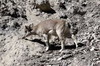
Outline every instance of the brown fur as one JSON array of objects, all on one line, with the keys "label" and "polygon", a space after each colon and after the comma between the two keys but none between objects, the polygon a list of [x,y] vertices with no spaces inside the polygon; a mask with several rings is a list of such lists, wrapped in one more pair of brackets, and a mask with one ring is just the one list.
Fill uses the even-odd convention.
[{"label": "brown fur", "polygon": [[[59,51],[62,51],[64,49],[65,41],[66,38],[72,38],[74,41],[76,45],[77,48],[77,44],[75,36],[71,34],[70,29],[68,26],[68,23],[66,26],[66,21],[65,20],[55,19],[49,19],[51,20],[46,20],[42,22],[41,22],[35,26],[31,27],[30,28],[30,25],[28,29],[26,27],[26,31],[27,29],[29,33],[30,34],[28,34],[24,37],[22,38],[24,38],[31,35],[39,35],[39,36],[43,35],[46,39],[47,40],[46,43],[46,47],[47,45],[46,50],[50,49],[49,48],[49,40],[51,35],[57,36],[59,39],[61,43],[61,50]],[[30,30],[31,31],[29,31],[29,30]]]}]

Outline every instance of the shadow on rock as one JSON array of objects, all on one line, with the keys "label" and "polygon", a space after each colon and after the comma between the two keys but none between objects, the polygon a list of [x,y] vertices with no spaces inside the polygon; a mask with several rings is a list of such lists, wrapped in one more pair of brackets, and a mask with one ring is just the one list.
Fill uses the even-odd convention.
[{"label": "shadow on rock", "polygon": [[[50,46],[50,50],[60,50],[61,49],[61,45],[57,45],[53,44],[51,45]],[[66,44],[65,49],[75,49],[76,47],[75,43],[74,45],[67,45]],[[86,46],[84,45],[86,44],[79,43],[78,42],[78,47]]]},{"label": "shadow on rock", "polygon": [[[50,50],[60,50],[61,49],[61,45],[59,44],[53,43],[51,44],[50,45]],[[45,46],[46,46],[45,42],[44,42],[40,39],[28,40],[30,39],[24,39],[26,40],[33,41],[31,42],[36,42]],[[77,45],[73,44],[75,45],[67,45],[66,44],[65,49],[75,49],[76,47],[75,46]],[[78,42],[78,47],[86,46],[84,45],[86,44],[79,43]]]},{"label": "shadow on rock", "polygon": [[40,40],[42,39],[36,39],[32,40],[26,39],[24,40],[28,40],[32,42],[36,42],[45,46],[47,46],[44,44],[46,43]]}]

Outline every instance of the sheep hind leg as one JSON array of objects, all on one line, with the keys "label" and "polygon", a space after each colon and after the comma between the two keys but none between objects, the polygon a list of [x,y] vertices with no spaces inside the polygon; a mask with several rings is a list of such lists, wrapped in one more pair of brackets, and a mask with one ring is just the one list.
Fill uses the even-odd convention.
[{"label": "sheep hind leg", "polygon": [[63,35],[62,36],[63,33],[59,30],[58,29],[57,34],[61,44],[61,48],[59,52],[62,52],[65,48],[65,39]]}]

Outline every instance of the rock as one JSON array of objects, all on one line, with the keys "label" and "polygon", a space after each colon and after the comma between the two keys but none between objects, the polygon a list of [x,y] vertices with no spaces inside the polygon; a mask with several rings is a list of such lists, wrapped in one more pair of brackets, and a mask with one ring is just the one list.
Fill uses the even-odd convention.
[{"label": "rock", "polygon": [[[0,27],[0,66],[99,66],[100,64],[100,1],[98,0],[1,0],[0,3]],[[66,40],[65,44],[65,48],[63,53],[62,54],[58,52],[60,48],[60,41],[55,38],[49,43],[55,45],[51,45],[52,50],[51,48],[50,50],[46,52],[45,49],[45,43],[43,39],[37,36],[33,36],[27,37],[27,40],[20,38],[26,35],[25,30],[25,25],[35,24],[33,25],[35,25],[42,21],[46,20],[49,19],[64,19],[69,22],[71,30],[72,33],[75,34],[78,42],[78,48],[75,48],[74,43],[72,40]]]}]

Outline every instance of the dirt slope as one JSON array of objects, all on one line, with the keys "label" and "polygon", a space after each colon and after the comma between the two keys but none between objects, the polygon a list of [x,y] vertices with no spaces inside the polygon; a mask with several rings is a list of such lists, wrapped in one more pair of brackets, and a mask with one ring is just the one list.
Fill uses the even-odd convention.
[{"label": "dirt slope", "polygon": [[[100,66],[100,0],[0,0],[0,66]],[[74,43],[69,39],[70,40],[66,40],[66,48],[63,52],[63,53],[58,52],[60,48],[59,42],[55,42],[51,43],[51,48],[47,53],[45,50],[45,45],[44,41],[37,36],[31,36],[26,38],[30,40],[19,39],[26,34],[24,32],[25,25],[28,25],[32,23],[35,25],[44,20],[48,20],[46,19],[64,19],[69,22],[72,28],[73,33],[76,34],[79,47],[76,50]]]}]

